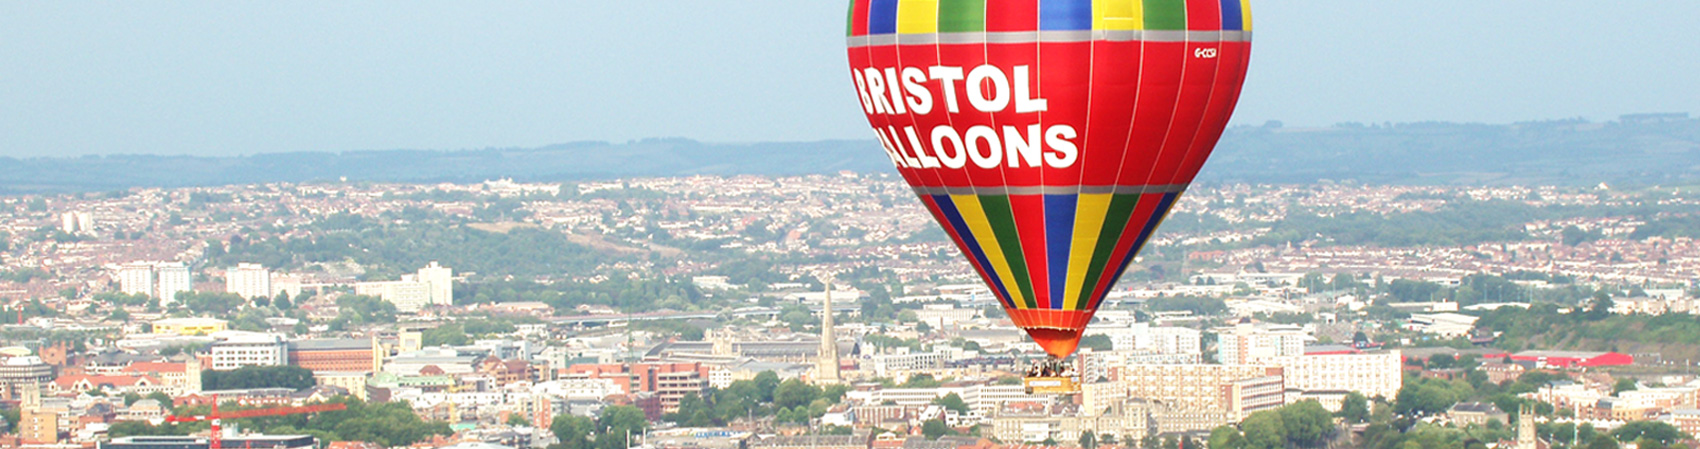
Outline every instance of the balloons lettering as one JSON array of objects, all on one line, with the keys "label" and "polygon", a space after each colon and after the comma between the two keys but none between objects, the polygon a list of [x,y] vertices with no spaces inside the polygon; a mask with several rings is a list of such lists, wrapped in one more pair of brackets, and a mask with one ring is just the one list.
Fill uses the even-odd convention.
[{"label": "balloons lettering", "polygon": [[1249,63],[1251,28],[1248,0],[851,0],[847,41],[851,80],[861,106],[889,159],[1018,325],[1054,358],[1071,355],[1093,314],[1211,154],[1236,105]]}]

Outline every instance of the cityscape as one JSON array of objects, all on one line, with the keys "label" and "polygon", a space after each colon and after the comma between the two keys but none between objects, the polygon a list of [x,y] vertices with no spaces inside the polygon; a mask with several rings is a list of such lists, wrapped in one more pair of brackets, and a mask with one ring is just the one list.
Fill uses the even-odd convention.
[{"label": "cityscape", "polygon": [[1259,0],[1010,0],[335,2],[191,2],[0,2],[0,449],[1700,449],[1700,88],[1685,80],[1700,72],[1699,2],[1279,2]]},{"label": "cityscape", "polygon": [[[1700,259],[1686,215],[1700,206],[1683,188],[1378,186],[1353,184],[1200,186],[1186,195],[1100,308],[1070,366],[1080,376],[1079,392],[1033,393],[1021,378],[1045,354],[1017,328],[896,176],[844,172],[832,175],[642,178],[573,183],[388,184],[355,182],[247,185],[7,197],[3,200],[5,333],[3,389],[16,445],[79,445],[160,435],[207,435],[204,425],[165,417],[210,416],[215,400],[225,410],[288,410],[329,402],[388,414],[373,430],[317,423],[357,419],[347,410],[319,411],[307,422],[285,416],[225,419],[225,441],[272,441],[303,431],[342,444],[433,447],[459,442],[524,447],[741,447],[784,448],[1010,445],[1162,447],[1253,439],[1252,425],[1275,425],[1301,445],[1355,444],[1397,427],[1437,441],[1568,445],[1662,425],[1686,435],[1700,429],[1700,383],[1694,375],[1695,268]],[[1261,420],[1312,415],[1323,420],[1312,430]],[[1453,223],[1411,231],[1399,227],[1433,220]]]}]

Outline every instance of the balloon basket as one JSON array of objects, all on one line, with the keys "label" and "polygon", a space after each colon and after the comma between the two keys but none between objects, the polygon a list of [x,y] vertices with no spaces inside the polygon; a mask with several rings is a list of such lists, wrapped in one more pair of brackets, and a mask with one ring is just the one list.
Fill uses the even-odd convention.
[{"label": "balloon basket", "polygon": [[1080,393],[1080,386],[1077,378],[1069,377],[1029,377],[1024,379],[1025,392],[1030,395],[1049,394],[1071,395]]},{"label": "balloon basket", "polygon": [[1023,385],[1026,393],[1030,395],[1041,394],[1051,394],[1072,395],[1080,392],[1080,383],[1077,375],[1069,364],[1060,359],[1052,359],[1037,364],[1028,370],[1028,374],[1023,380]]}]

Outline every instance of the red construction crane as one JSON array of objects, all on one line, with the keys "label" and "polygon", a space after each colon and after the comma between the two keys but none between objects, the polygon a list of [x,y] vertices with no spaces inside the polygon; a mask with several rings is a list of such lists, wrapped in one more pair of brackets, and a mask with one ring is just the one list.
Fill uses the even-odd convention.
[{"label": "red construction crane", "polygon": [[218,409],[218,399],[214,394],[210,413],[203,415],[182,416],[176,415],[166,417],[164,421],[174,423],[204,421],[210,421],[210,429],[211,433],[209,449],[222,449],[222,436],[220,423],[221,419],[230,419],[301,414],[321,412],[346,410],[346,405],[341,403],[316,404],[296,407],[278,407],[240,410],[222,413]]}]

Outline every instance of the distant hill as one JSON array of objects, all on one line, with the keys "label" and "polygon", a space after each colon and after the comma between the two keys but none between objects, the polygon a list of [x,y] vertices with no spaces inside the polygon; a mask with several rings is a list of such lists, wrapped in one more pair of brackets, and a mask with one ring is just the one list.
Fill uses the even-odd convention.
[{"label": "distant hill", "polygon": [[[1230,129],[1199,179],[1203,182],[1305,183],[1327,180],[1406,184],[1660,184],[1700,180],[1700,121],[1683,114],[1645,114],[1600,124],[1579,120],[1521,123],[1506,125],[1423,123],[1378,125],[1344,124],[1329,128],[1293,129],[1274,124]],[[109,190],[142,186],[170,187],[347,179],[386,182],[465,182],[507,177],[523,181],[564,181],[646,176],[763,174],[768,175],[891,171],[889,162],[874,140],[789,143],[716,144],[680,139],[652,139],[627,143],[583,142],[541,147],[445,151],[415,150],[280,153],[240,157],[208,157],[129,155],[22,159],[0,158],[0,193]]]}]

